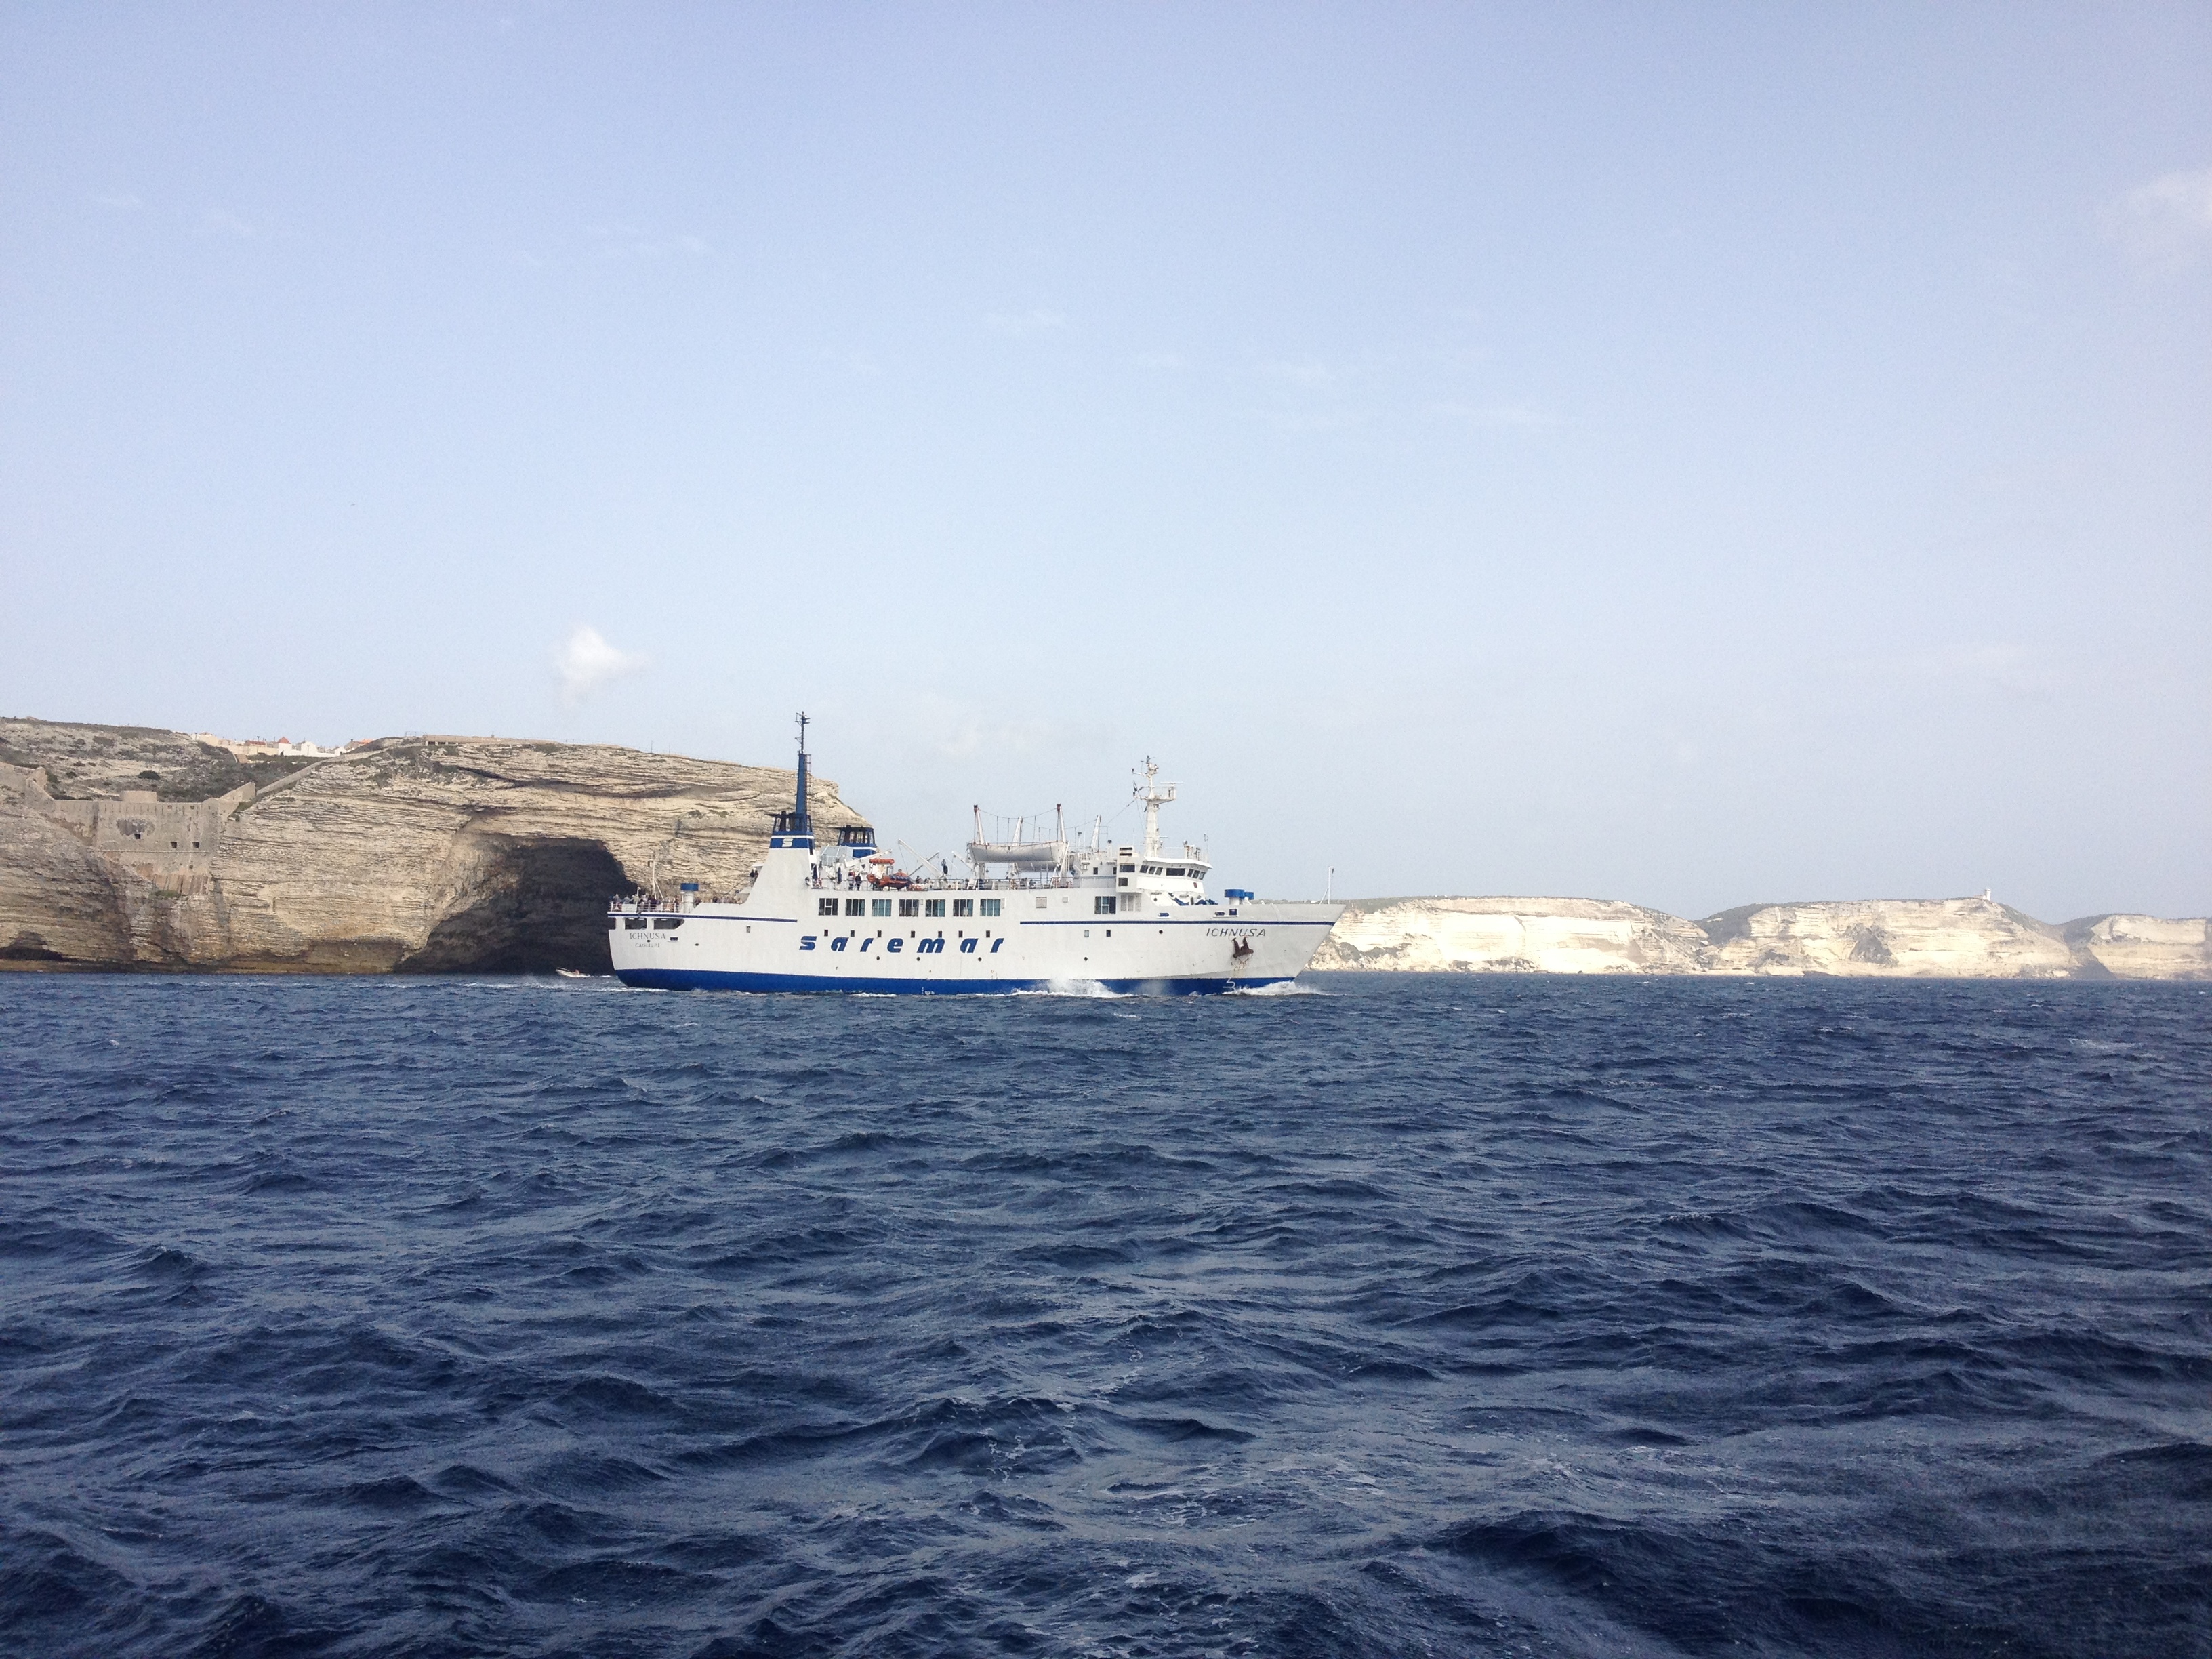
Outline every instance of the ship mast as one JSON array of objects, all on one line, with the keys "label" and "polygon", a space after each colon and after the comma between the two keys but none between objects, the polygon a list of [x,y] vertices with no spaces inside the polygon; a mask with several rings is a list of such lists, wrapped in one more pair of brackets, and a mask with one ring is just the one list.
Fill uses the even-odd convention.
[{"label": "ship mast", "polygon": [[811,819],[808,810],[808,757],[805,745],[809,717],[803,710],[796,717],[799,732],[796,799],[793,828],[796,834],[811,837]]},{"label": "ship mast", "polygon": [[1148,857],[1158,857],[1162,851],[1158,830],[1158,810],[1161,805],[1173,801],[1176,797],[1176,785],[1170,784],[1163,790],[1157,783],[1158,765],[1148,757],[1145,760],[1143,781],[1133,791],[1134,799],[1143,804],[1145,810],[1145,854]]}]

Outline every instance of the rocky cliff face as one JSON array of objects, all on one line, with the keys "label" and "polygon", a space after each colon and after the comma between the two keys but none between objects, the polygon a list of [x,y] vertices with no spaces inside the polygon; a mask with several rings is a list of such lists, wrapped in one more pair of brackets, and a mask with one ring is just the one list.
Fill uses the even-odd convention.
[{"label": "rocky cliff face", "polygon": [[2110,915],[2053,926],[1987,899],[1856,901],[1746,906],[1695,922],[1618,902],[1549,898],[1422,897],[1361,902],[1348,909],[1312,963],[1315,969],[1488,972],[1698,973],[1870,976],[2212,978],[2212,942],[2206,921]]},{"label": "rocky cliff face", "polygon": [[[770,814],[791,805],[793,774],[608,747],[471,738],[393,740],[256,781],[226,755],[176,734],[11,720],[0,730],[0,963],[28,965],[327,971],[498,970],[606,964],[604,911],[610,895],[696,880],[710,895],[742,891],[764,849]],[[809,798],[818,832],[860,820],[817,778]]]}]

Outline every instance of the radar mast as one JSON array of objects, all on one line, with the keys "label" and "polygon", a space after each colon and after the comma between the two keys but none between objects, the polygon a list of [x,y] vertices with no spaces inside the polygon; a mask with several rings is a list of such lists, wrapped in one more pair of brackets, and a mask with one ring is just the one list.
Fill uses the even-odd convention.
[{"label": "radar mast", "polygon": [[795,718],[799,731],[795,810],[793,826],[796,834],[811,836],[811,817],[808,806],[808,756],[805,750],[805,731],[810,722],[808,714],[801,710]]},{"label": "radar mast", "polygon": [[1170,783],[1163,789],[1157,782],[1158,765],[1149,756],[1144,763],[1143,780],[1133,790],[1133,799],[1143,804],[1145,810],[1145,855],[1149,858],[1160,857],[1162,850],[1158,829],[1158,810],[1160,805],[1176,800],[1176,787]]}]

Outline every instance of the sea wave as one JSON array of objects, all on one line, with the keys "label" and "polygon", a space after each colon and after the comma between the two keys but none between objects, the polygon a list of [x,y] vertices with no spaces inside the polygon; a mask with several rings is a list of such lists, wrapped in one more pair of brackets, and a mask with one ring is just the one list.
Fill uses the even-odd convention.
[{"label": "sea wave", "polygon": [[0,975],[9,1057],[0,1124],[0,1650],[42,1655],[762,1653],[2200,1655],[2212,1650],[2212,1153],[2200,1083],[2212,1070],[2212,996],[2193,986],[1431,980],[1376,975],[1226,999],[1101,996],[1092,985],[1006,999],[721,997],[626,993],[611,981],[108,979]]}]

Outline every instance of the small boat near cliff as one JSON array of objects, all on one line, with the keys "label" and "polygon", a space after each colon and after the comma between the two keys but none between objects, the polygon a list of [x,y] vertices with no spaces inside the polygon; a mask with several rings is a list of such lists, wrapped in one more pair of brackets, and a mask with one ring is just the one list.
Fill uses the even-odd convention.
[{"label": "small boat near cliff", "polygon": [[1170,851],[1159,839],[1158,809],[1176,798],[1149,760],[1133,796],[1145,811],[1141,844],[1074,846],[1056,826],[1049,839],[984,840],[980,812],[967,852],[968,874],[908,871],[879,848],[872,828],[848,824],[818,845],[808,809],[805,716],[801,715],[795,807],[775,816],[766,854],[745,894],[732,902],[704,898],[687,883],[672,900],[647,895],[615,900],[607,916],[612,970],[635,988],[943,994],[1091,990],[1169,994],[1221,993],[1288,985],[1305,967],[1346,906],[1334,902],[1260,901],[1246,889],[1207,895],[1208,860],[1196,847]]}]

